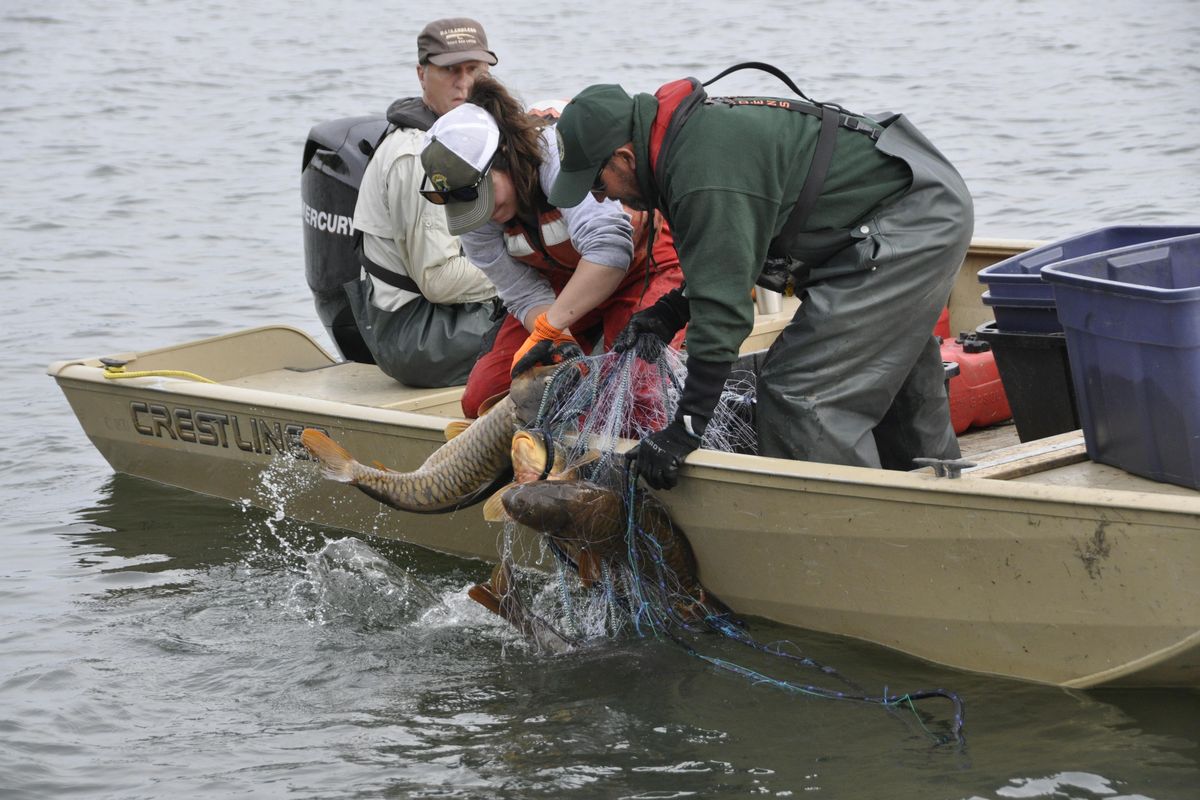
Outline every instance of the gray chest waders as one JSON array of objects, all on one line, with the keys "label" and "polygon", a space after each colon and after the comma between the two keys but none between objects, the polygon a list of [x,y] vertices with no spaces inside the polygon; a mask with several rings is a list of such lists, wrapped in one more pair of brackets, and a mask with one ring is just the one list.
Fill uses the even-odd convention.
[{"label": "gray chest waders", "polygon": [[957,458],[960,453],[946,401],[944,368],[932,330],[968,248],[973,228],[973,211],[969,191],[953,166],[902,114],[881,119],[884,132],[875,146],[881,152],[905,161],[913,175],[908,191],[861,222],[871,234],[821,262],[821,279],[806,286],[805,301],[765,357],[759,376],[757,413],[760,455],[861,466],[912,469],[914,457]]}]

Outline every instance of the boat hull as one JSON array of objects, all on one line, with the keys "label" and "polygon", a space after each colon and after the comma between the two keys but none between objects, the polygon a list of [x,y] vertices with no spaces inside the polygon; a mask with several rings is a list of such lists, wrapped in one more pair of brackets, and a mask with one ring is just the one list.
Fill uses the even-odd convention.
[{"label": "boat hull", "polygon": [[737,466],[720,456],[693,464],[669,501],[672,515],[688,535],[701,565],[701,581],[737,610],[808,628],[861,638],[953,667],[1061,685],[1200,686],[1200,516],[1195,499],[1173,496],[1168,501],[1134,492],[1100,492],[981,479],[951,480],[929,476],[807,464],[786,471],[768,460],[741,457]]},{"label": "boat hull", "polygon": [[[687,459],[677,489],[659,495],[692,544],[704,584],[737,611],[808,629],[855,637],[947,666],[1067,687],[1123,686],[1200,687],[1200,492],[1147,481],[1089,462],[1048,469],[1056,448],[1045,448],[1021,464],[982,469],[959,479],[699,451]],[[272,326],[143,353],[118,355],[143,377],[107,378],[100,359],[57,362],[49,368],[93,444],[116,471],[366,535],[389,537],[457,556],[495,561],[503,528],[485,522],[478,506],[444,514],[420,515],[391,510],[349,486],[324,480],[297,438],[304,427],[322,428],[364,463],[377,461],[397,470],[414,470],[444,442],[443,429],[457,414],[461,389],[415,390],[398,385],[369,365],[337,362],[301,330]],[[765,346],[791,315],[760,317],[745,352]],[[517,535],[517,555],[534,564],[543,553],[535,533],[524,530]],[[1013,252],[998,245],[969,259],[964,274]],[[202,383],[163,371],[193,371],[216,382]]]}]

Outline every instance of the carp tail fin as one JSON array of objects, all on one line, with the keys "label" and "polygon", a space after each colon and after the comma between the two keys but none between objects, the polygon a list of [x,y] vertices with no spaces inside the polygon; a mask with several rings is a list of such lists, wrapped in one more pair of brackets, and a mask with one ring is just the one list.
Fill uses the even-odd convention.
[{"label": "carp tail fin", "polygon": [[347,483],[353,482],[355,461],[348,451],[323,432],[312,428],[305,428],[301,435],[301,442],[306,448],[320,463],[323,475],[327,478],[338,482]]},{"label": "carp tail fin", "polygon": [[512,622],[510,610],[504,603],[505,596],[509,594],[512,584],[512,573],[507,561],[503,561],[493,567],[491,575],[487,581],[473,586],[468,590],[468,597],[496,614]]},{"label": "carp tail fin", "polygon": [[490,584],[486,582],[481,584],[477,584],[471,587],[468,591],[468,597],[483,606],[496,615],[501,616],[500,599]]}]

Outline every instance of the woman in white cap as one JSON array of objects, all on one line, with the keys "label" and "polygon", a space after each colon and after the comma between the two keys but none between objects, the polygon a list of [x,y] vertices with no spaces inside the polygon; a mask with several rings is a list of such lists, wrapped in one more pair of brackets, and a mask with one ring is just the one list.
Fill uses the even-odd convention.
[{"label": "woman in white cap", "polygon": [[683,284],[671,233],[659,217],[651,225],[647,213],[626,210],[619,202],[589,199],[570,209],[557,209],[545,198],[559,171],[559,150],[552,124],[529,113],[494,77],[477,78],[467,103],[442,116],[430,130],[421,157],[426,173],[421,195],[445,208],[450,233],[460,235],[466,255],[492,280],[509,313],[488,351],[483,353],[470,374],[462,401],[464,415],[474,417],[485,400],[507,390],[513,374],[553,356],[592,350],[600,336],[609,347],[634,312],[654,304],[658,298]]}]

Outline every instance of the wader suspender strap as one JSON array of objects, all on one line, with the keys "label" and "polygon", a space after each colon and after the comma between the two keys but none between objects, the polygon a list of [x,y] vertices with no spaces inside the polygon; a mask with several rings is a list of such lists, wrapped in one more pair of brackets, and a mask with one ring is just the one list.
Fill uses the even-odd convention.
[{"label": "wader suspender strap", "polygon": [[[838,104],[817,102],[805,95],[787,75],[774,66],[760,62],[745,62],[728,68],[701,85],[706,86],[733,72],[745,69],[758,69],[779,78],[786,86],[811,105],[807,106],[786,104],[774,106],[782,109],[821,116],[821,124],[812,161],[796,202],[780,234],[772,240],[772,251],[776,250],[776,242],[783,243],[789,241],[802,230],[821,193],[825,179],[832,161],[836,143],[837,128],[841,127],[869,135],[873,139],[879,139],[880,131],[864,123]],[[667,134],[669,140],[675,127],[673,119]],[[667,139],[664,139],[663,150],[667,148]]]},{"label": "wader suspender strap", "polygon": [[[693,87],[691,92],[681,101],[672,114],[660,145],[657,158],[653,162],[651,171],[653,180],[656,184],[655,189],[662,185],[661,177],[667,154],[680,130],[693,113],[708,97],[701,85],[695,78],[687,78]],[[666,218],[666,210],[664,206],[661,210]]]},{"label": "wader suspender strap", "polygon": [[[779,235],[773,238],[768,251],[780,249],[802,230],[816,204],[832,161],[836,143],[836,131],[838,127],[839,113],[827,107],[821,107],[821,125],[813,157],[802,187],[792,210]],[[773,251],[771,255],[780,255]]]},{"label": "wader suspender strap", "polygon": [[411,277],[393,272],[371,261],[365,254],[362,231],[355,229],[355,248],[360,264],[368,274],[396,288],[414,293],[423,296],[419,287]]}]

